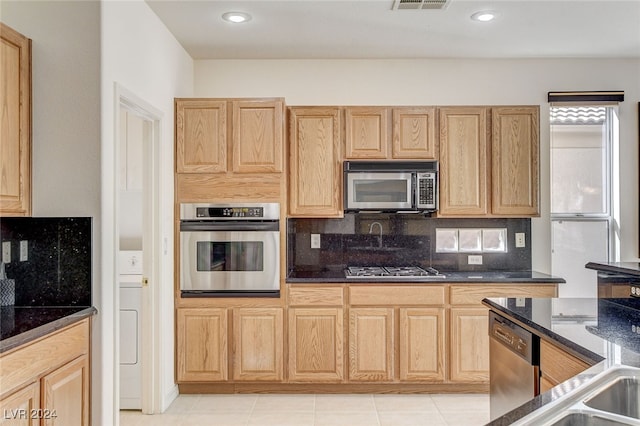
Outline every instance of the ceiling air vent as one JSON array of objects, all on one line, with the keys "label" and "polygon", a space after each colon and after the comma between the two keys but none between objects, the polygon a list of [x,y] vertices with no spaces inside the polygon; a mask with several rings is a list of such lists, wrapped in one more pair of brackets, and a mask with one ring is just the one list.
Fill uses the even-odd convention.
[{"label": "ceiling air vent", "polygon": [[452,0],[395,0],[392,9],[395,10],[431,10],[444,9],[448,4]]}]

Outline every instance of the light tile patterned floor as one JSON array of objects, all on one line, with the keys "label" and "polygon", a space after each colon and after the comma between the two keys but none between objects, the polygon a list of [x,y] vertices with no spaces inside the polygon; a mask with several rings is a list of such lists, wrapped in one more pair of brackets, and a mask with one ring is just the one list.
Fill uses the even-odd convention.
[{"label": "light tile patterned floor", "polygon": [[241,395],[180,395],[163,415],[143,415],[138,411],[120,411],[120,426],[299,426],[464,426],[485,425],[489,420],[489,395],[442,395],[385,395],[357,394],[339,395],[287,394],[245,394]]}]

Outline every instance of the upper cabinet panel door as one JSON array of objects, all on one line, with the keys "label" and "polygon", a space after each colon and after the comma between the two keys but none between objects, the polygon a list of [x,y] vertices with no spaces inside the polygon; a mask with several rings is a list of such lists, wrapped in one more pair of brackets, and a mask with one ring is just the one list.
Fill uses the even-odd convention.
[{"label": "upper cabinet panel door", "polygon": [[0,216],[31,216],[31,40],[25,37],[4,24],[0,23]]},{"label": "upper cabinet panel door", "polygon": [[487,109],[480,107],[453,107],[440,109],[440,199],[439,216],[480,216],[488,214],[487,184],[488,180],[487,155]]},{"label": "upper cabinet panel door", "polygon": [[378,107],[349,107],[345,109],[346,132],[345,139],[345,159],[385,159],[388,157],[389,135],[389,128],[388,124],[389,109]]},{"label": "upper cabinet panel door", "polygon": [[492,136],[492,211],[493,215],[516,216],[539,216],[539,107],[534,107],[497,107],[492,109],[493,132]]},{"label": "upper cabinet panel door", "polygon": [[416,107],[414,108],[394,108],[392,125],[393,131],[392,157],[399,159],[437,159],[436,123],[435,122],[436,112],[435,107]]},{"label": "upper cabinet panel door", "polygon": [[293,216],[314,217],[341,217],[341,175],[340,152],[341,129],[340,112],[338,108],[314,107],[310,108],[290,108],[290,167],[289,214]]},{"label": "upper cabinet panel door", "polygon": [[284,108],[284,100],[244,100],[233,102],[233,171],[243,173],[283,172]]},{"label": "upper cabinet panel door", "polygon": [[228,171],[227,160],[227,102],[222,100],[201,99],[197,100],[177,99],[175,107],[176,111],[175,123],[176,127],[176,172],[181,173],[222,173]]}]

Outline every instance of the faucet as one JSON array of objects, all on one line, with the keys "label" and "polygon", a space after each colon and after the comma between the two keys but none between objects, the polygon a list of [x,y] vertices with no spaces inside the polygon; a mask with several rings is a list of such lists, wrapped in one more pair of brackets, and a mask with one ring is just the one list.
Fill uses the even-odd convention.
[{"label": "faucet", "polygon": [[382,248],[382,233],[383,231],[382,226],[380,222],[375,221],[370,224],[369,231],[370,232],[367,233],[372,234],[373,229],[374,225],[378,225],[379,228],[378,245],[379,248]]}]

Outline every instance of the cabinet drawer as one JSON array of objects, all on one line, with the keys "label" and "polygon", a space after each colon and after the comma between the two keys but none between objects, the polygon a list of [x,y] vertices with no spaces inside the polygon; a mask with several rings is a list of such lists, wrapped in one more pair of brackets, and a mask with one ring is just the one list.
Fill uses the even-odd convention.
[{"label": "cabinet drawer", "polygon": [[289,286],[289,305],[294,306],[306,305],[323,306],[342,306],[344,302],[343,287],[333,286],[303,286]]},{"label": "cabinet drawer", "polygon": [[557,297],[557,284],[551,284],[523,285],[509,284],[471,284],[467,285],[451,285],[450,301],[452,305],[480,305],[483,298],[492,297]]},{"label": "cabinet drawer", "polygon": [[541,339],[540,346],[540,369],[543,376],[549,381],[555,385],[563,382],[573,377],[591,366],[590,365],[557,347]]},{"label": "cabinet drawer", "polygon": [[441,305],[445,303],[445,290],[444,286],[404,286],[382,285],[371,286],[367,285],[357,286],[353,286],[349,288],[349,298],[351,306],[358,305],[390,305],[394,306],[401,305]]}]

